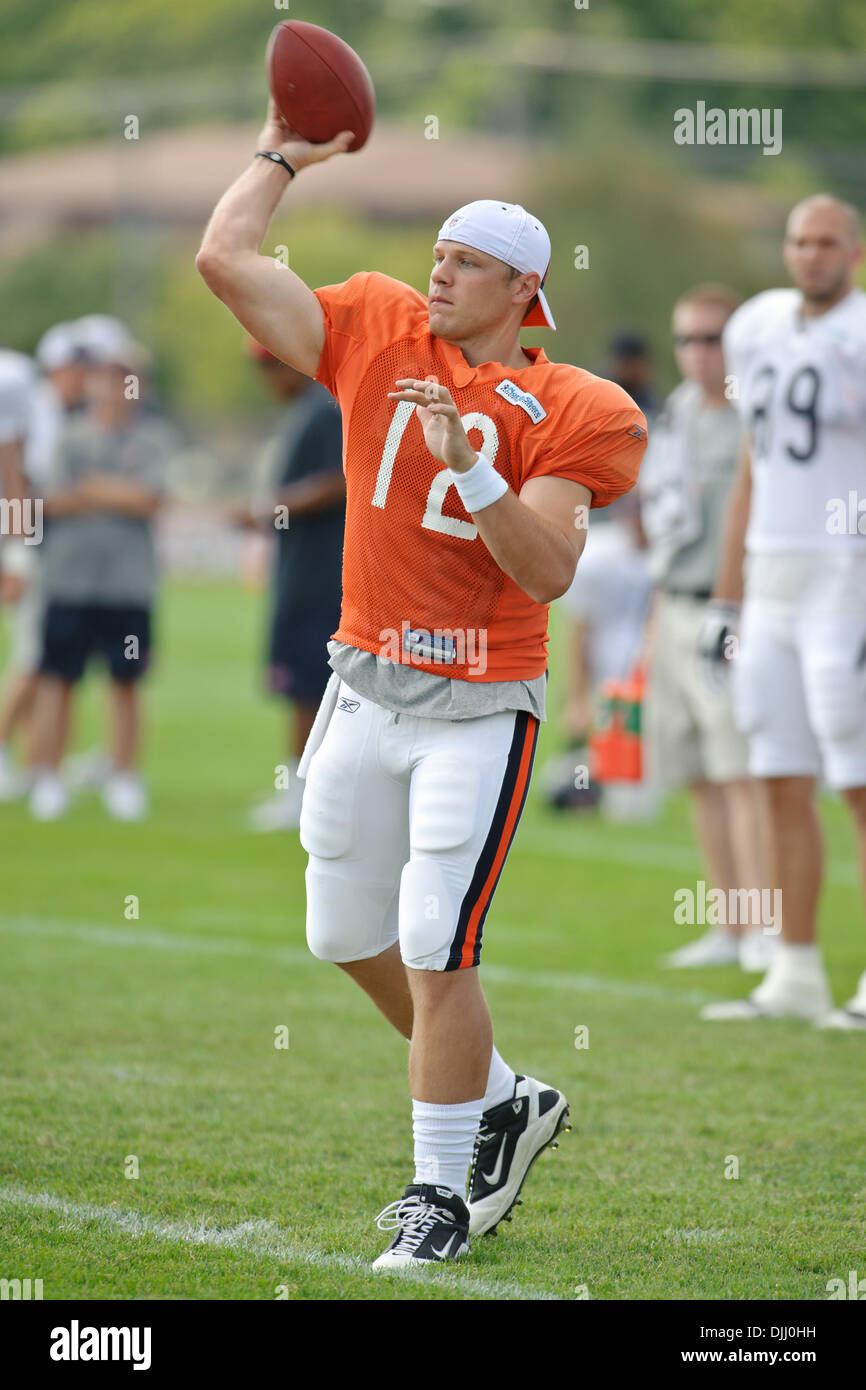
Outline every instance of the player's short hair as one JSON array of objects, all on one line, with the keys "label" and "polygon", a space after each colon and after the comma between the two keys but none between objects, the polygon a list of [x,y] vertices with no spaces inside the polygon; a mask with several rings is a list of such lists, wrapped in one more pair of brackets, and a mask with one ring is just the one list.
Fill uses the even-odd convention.
[{"label": "player's short hair", "polygon": [[724,312],[726,321],[740,305],[743,299],[735,291],[720,283],[707,282],[695,286],[681,294],[673,306],[672,317],[682,307],[693,305],[704,307],[718,308]]},{"label": "player's short hair", "polygon": [[[536,293],[527,306],[523,317],[524,319],[534,310],[538,303],[538,296]],[[507,266],[508,278],[509,282],[516,277],[525,273],[512,266]]]},{"label": "player's short hair", "polygon": [[862,236],[860,212],[854,205],[827,193],[818,193],[803,199],[791,209],[786,224],[785,237],[788,238],[792,221],[797,214],[815,207],[835,207],[841,211],[847,223],[850,237],[854,242],[859,242]]}]

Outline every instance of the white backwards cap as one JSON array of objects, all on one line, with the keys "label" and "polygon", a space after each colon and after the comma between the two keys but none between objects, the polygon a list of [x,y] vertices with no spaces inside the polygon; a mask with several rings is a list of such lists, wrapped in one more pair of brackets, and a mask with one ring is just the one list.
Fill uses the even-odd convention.
[{"label": "white backwards cap", "polygon": [[460,208],[445,221],[438,234],[438,240],[456,241],[491,255],[523,273],[536,273],[541,277],[537,305],[523,320],[523,324],[545,326],[555,329],[556,325],[542,289],[549,269],[551,254],[550,238],[544,226],[520,205],[499,202],[494,200],[477,200]]}]

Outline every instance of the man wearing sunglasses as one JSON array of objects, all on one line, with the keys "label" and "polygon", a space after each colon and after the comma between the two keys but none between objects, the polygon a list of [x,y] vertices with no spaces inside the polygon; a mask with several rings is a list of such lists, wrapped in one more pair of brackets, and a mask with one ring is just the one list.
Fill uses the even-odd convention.
[{"label": "man wearing sunglasses", "polygon": [[[662,785],[688,788],[706,878],[731,901],[731,888],[760,889],[764,884],[759,788],[748,777],[746,740],[735,727],[729,682],[707,680],[695,654],[718,565],[726,505],[735,478],[741,429],[735,408],[727,398],[722,331],[740,299],[724,286],[707,284],[686,291],[673,307],[672,330],[677,365],[683,380],[668,399],[647,452],[640,480],[641,516],[649,547],[650,573],[656,585],[650,627],[646,738],[651,777]],[[739,963],[746,970],[765,969],[775,938],[762,933],[760,923],[738,912],[710,922],[700,936],[669,954],[664,963],[673,968],[694,968]]]}]

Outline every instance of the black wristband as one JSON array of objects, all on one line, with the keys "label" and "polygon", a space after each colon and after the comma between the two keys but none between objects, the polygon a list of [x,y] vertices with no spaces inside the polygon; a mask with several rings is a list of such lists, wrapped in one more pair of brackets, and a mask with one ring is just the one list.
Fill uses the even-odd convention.
[{"label": "black wristband", "polygon": [[257,151],[255,157],[264,157],[275,163],[282,165],[289,173],[292,178],[297,174],[295,170],[277,151]]}]

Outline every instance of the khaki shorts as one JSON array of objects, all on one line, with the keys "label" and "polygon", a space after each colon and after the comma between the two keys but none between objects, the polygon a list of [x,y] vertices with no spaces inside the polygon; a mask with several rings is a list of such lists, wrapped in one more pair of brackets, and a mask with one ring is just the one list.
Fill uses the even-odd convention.
[{"label": "khaki shorts", "polygon": [[718,784],[748,778],[748,744],[734,723],[731,685],[720,691],[711,691],[701,673],[698,654],[698,638],[707,602],[692,597],[660,594],[657,599],[656,620],[643,722],[645,753],[649,777],[664,786],[677,787],[705,780]]}]

